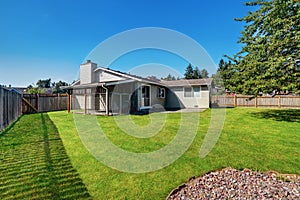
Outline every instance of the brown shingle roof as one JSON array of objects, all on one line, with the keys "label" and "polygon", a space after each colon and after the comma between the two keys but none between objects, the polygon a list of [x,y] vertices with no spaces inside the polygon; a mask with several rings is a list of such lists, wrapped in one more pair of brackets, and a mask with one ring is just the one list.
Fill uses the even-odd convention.
[{"label": "brown shingle roof", "polygon": [[207,78],[203,79],[185,79],[181,80],[167,81],[163,81],[161,82],[169,87],[173,87],[188,86],[205,85],[211,85],[213,79],[211,78]]}]

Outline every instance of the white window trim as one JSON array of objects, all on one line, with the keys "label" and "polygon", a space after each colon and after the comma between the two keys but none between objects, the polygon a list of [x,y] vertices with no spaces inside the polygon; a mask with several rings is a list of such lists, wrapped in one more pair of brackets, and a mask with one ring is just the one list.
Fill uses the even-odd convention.
[{"label": "white window trim", "polygon": [[151,85],[146,84],[142,84],[141,87],[141,95],[140,96],[142,101],[143,97],[142,88],[144,86],[148,86],[149,88],[149,104],[151,105],[147,106],[141,106],[140,109],[145,108],[151,108],[152,103],[151,100]]},{"label": "white window trim", "polygon": [[[166,94],[166,92],[165,88],[159,87],[158,90],[158,98],[165,98]],[[163,93],[163,95],[161,95],[161,90],[165,91]]]}]

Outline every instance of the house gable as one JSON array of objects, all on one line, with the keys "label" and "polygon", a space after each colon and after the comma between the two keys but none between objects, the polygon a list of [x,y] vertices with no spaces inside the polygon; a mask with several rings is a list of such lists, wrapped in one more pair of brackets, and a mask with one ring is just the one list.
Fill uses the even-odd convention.
[{"label": "house gable", "polygon": [[122,81],[127,79],[127,78],[117,75],[101,70],[97,70],[99,71],[95,72],[96,76],[96,81],[100,83],[112,82],[117,81]]}]

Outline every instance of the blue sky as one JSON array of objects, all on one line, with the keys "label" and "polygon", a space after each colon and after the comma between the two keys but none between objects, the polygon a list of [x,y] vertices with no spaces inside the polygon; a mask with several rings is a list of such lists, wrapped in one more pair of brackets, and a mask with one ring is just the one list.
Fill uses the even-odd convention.
[{"label": "blue sky", "polygon": [[[28,0],[24,1],[14,0],[0,0],[0,84],[19,86],[27,86],[41,79],[52,78],[53,82],[60,80],[71,82],[78,78],[79,65],[84,62],[91,51],[100,43],[114,35],[130,29],[146,27],[160,27],[174,30],[182,33],[197,41],[206,50],[213,60],[217,64],[224,54],[232,55],[240,50],[240,46],[237,42],[244,25],[234,21],[234,18],[245,16],[249,10],[244,4],[244,0],[216,0],[212,1],[204,0],[102,0],[95,1],[69,0],[60,1],[56,0]],[[148,50],[144,52],[129,53],[123,56],[109,67],[125,72],[132,71],[135,66],[153,62],[167,65],[183,75],[187,61],[173,57],[167,53]],[[215,72],[210,69],[210,74]],[[198,66],[204,69],[205,66]],[[137,60],[140,62],[132,62]]]}]

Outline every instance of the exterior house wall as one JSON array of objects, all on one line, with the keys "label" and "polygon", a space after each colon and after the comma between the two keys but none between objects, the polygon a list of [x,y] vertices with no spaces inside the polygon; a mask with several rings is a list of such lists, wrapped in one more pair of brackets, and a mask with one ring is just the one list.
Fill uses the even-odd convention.
[{"label": "exterior house wall", "polygon": [[166,108],[169,109],[178,109],[185,108],[184,104],[181,101],[178,97],[177,94],[181,93],[183,89],[182,87],[173,87],[171,90],[170,87],[167,91],[166,102]]},{"label": "exterior house wall", "polygon": [[[160,109],[165,107],[165,98],[160,98],[158,92],[160,87],[159,86],[151,85],[151,105],[154,110],[160,110]],[[166,93],[165,96],[166,98]]]},{"label": "exterior house wall", "polygon": [[133,95],[135,91],[135,87],[136,83],[134,82],[130,83],[128,83],[112,86],[114,87],[110,87],[110,99],[111,111],[114,113],[119,113],[126,114],[130,113],[130,111],[132,104],[131,102],[132,96]]},{"label": "exterior house wall", "polygon": [[200,91],[200,97],[185,97],[184,94],[184,87],[176,87],[174,88],[170,88],[170,92],[169,90],[168,95],[171,93],[175,94],[176,97],[177,95],[177,99],[171,94],[170,98],[169,96],[168,98],[167,106],[165,107],[172,108],[181,108],[209,108],[209,100],[210,96],[209,91]]},{"label": "exterior house wall", "polygon": [[[138,109],[141,109],[143,107],[142,98],[142,86],[150,86],[150,105],[154,110],[156,109],[160,109],[165,107],[165,101],[166,98],[159,98],[158,96],[158,92],[159,86],[147,84],[141,83],[137,83],[137,90],[136,88],[138,100],[137,103]],[[166,93],[165,96],[166,97]]]}]

